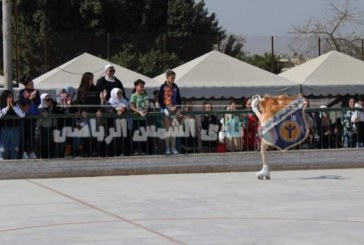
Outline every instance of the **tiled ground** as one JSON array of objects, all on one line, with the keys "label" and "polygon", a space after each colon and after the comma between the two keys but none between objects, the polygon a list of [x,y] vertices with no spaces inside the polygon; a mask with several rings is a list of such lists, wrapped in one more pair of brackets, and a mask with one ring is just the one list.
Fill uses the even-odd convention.
[{"label": "tiled ground", "polygon": [[272,173],[270,181],[258,181],[253,172],[216,174],[163,175],[54,179],[22,180],[14,180],[0,181],[0,244],[144,244],[299,244],[364,244],[364,169],[347,169],[343,170],[287,171]]}]

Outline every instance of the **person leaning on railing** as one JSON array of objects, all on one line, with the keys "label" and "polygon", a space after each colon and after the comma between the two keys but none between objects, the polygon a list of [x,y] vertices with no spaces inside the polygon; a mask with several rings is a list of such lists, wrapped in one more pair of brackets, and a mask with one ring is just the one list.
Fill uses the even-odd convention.
[{"label": "person leaning on railing", "polygon": [[183,108],[182,115],[180,122],[180,128],[178,129],[181,134],[181,131],[184,135],[180,135],[179,140],[179,148],[176,149],[185,153],[194,153],[201,152],[202,150],[200,135],[201,121],[198,115],[193,114],[193,105],[192,101],[186,101]]},{"label": "person leaning on railing", "polygon": [[325,148],[323,149],[332,148],[337,148],[341,147],[341,137],[338,137],[339,133],[339,124],[336,122],[332,123],[330,116],[330,112],[326,111],[327,107],[326,105],[323,105],[319,108],[324,110],[319,113],[320,117],[319,121],[317,122],[318,132],[320,139],[319,143],[318,148]]},{"label": "person leaning on railing", "polygon": [[[148,116],[148,126],[152,126],[151,127],[156,133],[160,132],[160,130],[164,130],[163,122],[164,114],[160,113],[161,111],[158,93],[159,95],[159,90],[154,90],[153,93],[153,99],[150,101],[149,106],[151,111],[152,116]],[[151,141],[152,147],[150,148],[148,153],[153,155],[154,154],[164,154],[164,141],[158,134],[156,135],[150,139]]]},{"label": "person leaning on railing", "polygon": [[236,111],[237,103],[234,101],[230,101],[227,107],[227,111],[223,118],[222,117],[221,122],[224,133],[226,148],[227,152],[237,152],[242,150],[242,121],[240,117]]},{"label": "person leaning on railing", "polygon": [[[111,135],[112,138],[110,142],[106,142],[107,144],[107,156],[116,156],[129,155],[131,154],[130,143],[130,136],[128,115],[129,107],[130,107],[129,102],[124,96],[123,89],[115,88],[111,90],[110,98],[106,104],[105,111],[111,115],[107,120],[107,125],[106,132],[114,132],[119,131],[118,127],[120,121],[122,126],[121,131],[123,132],[127,131],[127,135],[119,135],[117,134]],[[126,123],[126,124],[126,128],[122,128],[125,126],[122,122]]]},{"label": "person leaning on railing", "polygon": [[[82,120],[79,109],[80,108],[76,107],[74,99],[76,92],[74,88],[70,86],[65,86],[62,91],[58,94],[57,99],[57,114],[62,114],[66,116],[62,118],[60,117],[57,118],[57,129],[63,131],[61,130],[65,127],[73,129],[80,129]],[[82,150],[81,143],[81,137],[76,137],[70,136],[72,137],[66,137],[66,142],[60,142],[56,143],[56,157],[66,157],[77,156],[81,155]]]},{"label": "person leaning on railing", "polygon": [[138,80],[134,82],[135,92],[131,95],[130,100],[130,109],[133,113],[132,133],[131,137],[132,137],[133,155],[145,155],[147,152],[147,145],[148,139],[138,138],[141,136],[142,128],[147,129],[147,122],[146,117],[148,113],[149,104],[149,100],[146,92],[144,87],[146,83],[140,79]]},{"label": "person leaning on railing", "polygon": [[[95,86],[94,81],[94,75],[90,72],[85,72],[82,76],[79,87],[77,91],[77,95],[76,102],[80,105],[80,109],[81,115],[85,122],[90,128],[90,120],[94,120],[96,128],[103,125],[102,110],[101,105],[105,104],[106,91],[101,91]],[[82,142],[83,156],[105,156],[105,145],[104,141],[98,141],[96,135],[92,135],[92,131],[90,131],[91,137],[86,138],[82,138]],[[90,117],[89,114],[95,114],[94,117]]]},{"label": "person leaning on railing", "polygon": [[201,117],[201,133],[200,131],[202,146],[202,151],[205,153],[212,153],[217,152],[218,140],[218,136],[219,132],[221,129],[221,124],[217,117],[213,113],[213,106],[211,102],[208,101],[203,103],[203,110],[204,114]]},{"label": "person leaning on railing", "polygon": [[40,113],[39,119],[37,119],[35,135],[36,144],[39,150],[39,158],[51,158],[55,157],[55,141],[53,136],[53,132],[57,125],[57,119],[52,115],[60,113],[58,111],[57,102],[52,99],[48,93],[42,93],[41,96],[41,103],[38,108]]}]

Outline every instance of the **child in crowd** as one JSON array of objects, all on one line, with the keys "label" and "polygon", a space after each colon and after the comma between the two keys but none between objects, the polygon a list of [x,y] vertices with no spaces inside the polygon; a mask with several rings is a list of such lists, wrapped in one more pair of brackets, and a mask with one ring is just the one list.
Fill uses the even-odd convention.
[{"label": "child in crowd", "polygon": [[162,84],[159,90],[159,102],[161,109],[162,113],[164,113],[164,124],[166,132],[165,137],[165,154],[170,155],[171,153],[175,154],[179,153],[176,148],[176,135],[172,135],[171,126],[171,120],[176,116],[176,112],[179,108],[181,104],[181,99],[180,92],[178,87],[175,83],[176,73],[169,69],[166,73],[166,80],[164,84]]},{"label": "child in crowd", "polygon": [[240,118],[236,113],[236,106],[237,106],[236,102],[232,101],[228,104],[227,111],[230,113],[225,114],[224,118],[221,119],[221,123],[223,128],[225,138],[226,150],[229,152],[234,152],[241,151],[242,147],[242,122]]},{"label": "child in crowd", "polygon": [[133,124],[132,122],[133,128],[132,133],[133,155],[145,155],[147,152],[147,138],[145,139],[141,138],[141,130],[147,130],[147,125],[146,116],[148,112],[149,105],[149,101],[144,86],[145,86],[145,82],[139,79],[134,82],[135,92],[131,95],[130,102],[130,108],[133,112]]},{"label": "child in crowd", "polygon": [[201,118],[201,134],[202,148],[203,152],[208,153],[216,152],[217,151],[218,143],[218,136],[219,132],[221,129],[221,123],[213,113],[213,106],[211,102],[208,101],[203,103],[203,109],[204,113]]},{"label": "child in crowd", "polygon": [[164,154],[164,141],[160,136],[158,133],[160,130],[164,130],[163,121],[164,116],[160,112],[161,110],[159,102],[159,92],[160,91],[156,90],[154,91],[153,92],[153,99],[150,103],[150,106],[151,112],[148,114],[153,115],[148,117],[148,126],[150,126],[156,133],[157,134],[150,138],[150,143],[152,146],[147,153],[152,154]]},{"label": "child in crowd", "polygon": [[201,147],[200,136],[200,120],[198,115],[194,115],[193,112],[193,103],[190,101],[186,101],[184,104],[183,116],[181,125],[183,126],[179,131],[181,135],[180,140],[180,149],[184,152],[188,153],[189,152],[197,153],[197,152],[201,151],[202,145]]}]

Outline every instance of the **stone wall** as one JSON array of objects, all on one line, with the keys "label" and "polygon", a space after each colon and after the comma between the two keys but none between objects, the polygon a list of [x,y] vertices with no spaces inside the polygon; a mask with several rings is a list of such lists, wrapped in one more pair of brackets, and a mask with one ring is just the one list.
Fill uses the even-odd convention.
[{"label": "stone wall", "polygon": [[[157,174],[226,172],[241,171],[258,171],[261,167],[261,160],[259,152],[245,152],[241,153],[204,154],[188,155],[164,156],[127,157],[113,158],[79,158],[71,159],[33,160],[0,161],[0,179],[46,178],[99,176],[120,175],[134,175]],[[364,168],[364,149],[336,149],[334,150],[301,150],[297,151],[291,150],[284,153],[277,151],[268,151],[268,160],[271,164],[273,170],[296,170],[317,169],[340,168]]]}]

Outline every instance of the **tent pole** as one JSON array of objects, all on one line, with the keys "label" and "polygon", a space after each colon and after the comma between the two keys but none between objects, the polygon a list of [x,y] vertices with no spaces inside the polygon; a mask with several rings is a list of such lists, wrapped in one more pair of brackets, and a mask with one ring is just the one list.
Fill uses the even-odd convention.
[{"label": "tent pole", "polygon": [[362,39],[361,42],[361,60],[364,60],[364,39]]},{"label": "tent pole", "polygon": [[271,36],[271,71],[273,74],[274,70],[274,38],[275,37]]}]

